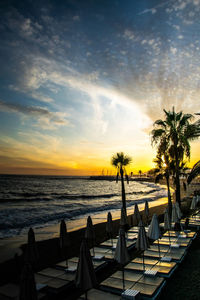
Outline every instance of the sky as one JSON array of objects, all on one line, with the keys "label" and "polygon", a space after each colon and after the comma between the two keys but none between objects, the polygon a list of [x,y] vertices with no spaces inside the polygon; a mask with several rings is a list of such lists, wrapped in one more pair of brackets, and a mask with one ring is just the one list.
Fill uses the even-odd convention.
[{"label": "sky", "polygon": [[[164,118],[163,108],[170,111],[174,105],[176,111],[194,114],[200,112],[200,0],[145,0],[68,0],[18,1],[2,0],[0,8],[0,173],[22,174],[89,175],[101,174],[102,170],[110,174],[115,172],[110,163],[112,155],[122,151],[133,158],[129,170],[137,173],[139,169],[145,171],[153,167],[156,149],[152,148],[150,133],[156,119]],[[196,141],[191,144],[192,148],[190,165],[194,164],[199,158],[200,141]]]}]

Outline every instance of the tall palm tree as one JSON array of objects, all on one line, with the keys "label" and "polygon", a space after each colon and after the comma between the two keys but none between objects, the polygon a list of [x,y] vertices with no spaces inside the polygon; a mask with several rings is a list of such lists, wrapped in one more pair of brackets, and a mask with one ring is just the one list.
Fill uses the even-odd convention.
[{"label": "tall palm tree", "polygon": [[165,178],[166,180],[167,189],[168,193],[168,204],[169,214],[171,218],[172,206],[171,196],[170,187],[170,176],[172,171],[171,168],[171,163],[169,155],[168,156],[167,152],[161,153],[158,152],[155,160],[154,161],[156,164],[157,168],[154,169],[155,177],[155,183],[158,183],[161,179]]},{"label": "tall palm tree", "polygon": [[165,120],[158,119],[160,120],[155,121],[154,125],[155,129],[153,129],[151,133],[152,137],[152,143],[158,146],[163,151],[168,151],[170,158],[174,161],[175,173],[176,196],[176,200],[180,205],[180,178],[179,180],[180,172],[180,168],[185,156],[188,160],[190,157],[190,141],[199,137],[200,135],[200,127],[199,122],[191,123],[193,115],[189,114],[183,114],[182,110],[181,112],[176,113],[173,106],[172,111],[168,111],[164,110],[165,116]]},{"label": "tall palm tree", "polygon": [[126,212],[126,198],[125,193],[124,178],[124,174],[125,176],[128,184],[128,176],[126,172],[125,166],[129,165],[131,163],[132,159],[132,158],[126,155],[122,152],[112,156],[111,163],[113,166],[117,168],[117,182],[120,173],[121,181],[122,199],[122,206],[125,210]]}]

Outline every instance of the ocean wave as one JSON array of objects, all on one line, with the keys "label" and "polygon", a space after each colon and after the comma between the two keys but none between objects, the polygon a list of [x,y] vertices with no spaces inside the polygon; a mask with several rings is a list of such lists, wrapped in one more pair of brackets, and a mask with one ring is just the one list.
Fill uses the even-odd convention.
[{"label": "ocean wave", "polygon": [[[3,198],[1,194],[0,201],[1,202],[7,202],[20,201],[18,202],[25,201],[29,202],[32,201],[42,201],[61,200],[65,200],[84,199],[98,199],[96,198],[103,199],[115,197],[120,197],[121,193],[99,194],[94,195],[86,194],[71,194],[65,193],[67,194],[53,193],[24,193],[20,192],[18,193],[10,192],[9,195],[3,196]],[[125,194],[128,197],[132,195],[146,195],[162,190],[159,188],[155,188],[155,187],[150,190],[146,191],[133,191]]]},{"label": "ocean wave", "polygon": [[[70,210],[70,207],[64,207],[66,206],[61,207],[61,211],[57,212],[53,212],[54,210],[52,209],[48,211],[48,210],[43,209],[38,216],[38,208],[29,209],[31,208],[15,209],[9,209],[5,210],[3,214],[0,211],[0,218],[3,222],[0,222],[0,230],[7,230],[11,229],[20,230],[25,227],[36,226],[38,225],[43,226],[48,223],[54,223],[59,221],[62,219],[70,220],[80,216],[84,217],[85,215],[94,214],[102,212],[115,210],[117,209],[121,209],[122,202],[118,200],[111,203],[106,203],[102,206],[96,207],[92,205],[79,205],[77,210],[77,206]],[[127,208],[134,207],[134,204],[139,204],[144,203],[145,200],[149,201],[154,201],[161,197],[160,195],[150,198],[146,198],[133,201],[133,200],[126,200]]]}]

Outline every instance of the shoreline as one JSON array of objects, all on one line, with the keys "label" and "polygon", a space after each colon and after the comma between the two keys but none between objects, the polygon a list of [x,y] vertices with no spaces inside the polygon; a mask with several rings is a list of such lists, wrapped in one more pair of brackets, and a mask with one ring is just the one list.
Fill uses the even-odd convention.
[{"label": "shoreline", "polygon": [[[0,238],[0,264],[8,260],[13,258],[15,254],[20,255],[22,254],[21,246],[27,243],[27,238],[28,228],[27,231],[12,237]],[[34,228],[36,242],[40,242],[45,240],[54,239],[59,237],[59,231],[60,221],[58,223],[42,227]],[[86,227],[87,219],[89,214],[83,217],[68,221],[66,221],[67,226],[67,230],[69,233],[84,229]],[[91,215],[92,219],[94,225],[107,222],[107,215],[108,211],[102,211],[102,212]],[[153,201],[148,202],[149,204],[149,208],[157,207],[164,204],[167,204],[167,197],[163,197]],[[110,210],[112,214],[113,222],[120,219],[121,210],[119,209],[117,210]],[[133,207],[127,207],[127,214],[129,218],[133,213]],[[139,209],[141,213],[144,209],[144,202],[138,204]]]},{"label": "shoreline", "polygon": [[[9,256],[10,257],[6,260],[1,259],[0,264],[0,272],[1,280],[0,285],[4,284],[8,282],[18,282],[21,271],[24,264],[24,255],[26,247],[27,239],[27,234],[14,239],[7,239],[7,243],[0,247],[2,258],[4,252],[4,258]],[[35,235],[39,256],[39,260],[35,272],[51,266],[63,260],[62,254],[60,249],[59,236],[58,232],[59,224],[55,226],[47,227],[45,232],[40,231],[39,236],[36,230]],[[79,227],[80,224],[77,224],[77,227],[72,230],[68,230],[68,237],[70,242],[70,246],[67,250],[67,258],[79,256],[80,250],[80,246],[85,234],[86,219],[82,219],[84,226]],[[99,217],[95,219],[92,215],[95,233],[95,245],[99,244],[108,239],[106,232],[106,220]],[[149,220],[151,219],[153,214],[156,213],[159,218],[163,217],[164,210],[167,205],[167,198],[163,198],[159,200],[159,204],[154,202],[154,206],[151,205],[149,209],[150,215]],[[113,236],[115,236],[119,233],[120,219],[118,218],[113,218]],[[128,218],[129,224],[136,225],[132,221],[133,210],[131,215],[129,213]],[[50,234],[52,238],[45,239],[46,234]],[[142,217],[144,214],[144,209],[141,212]],[[15,255],[17,249],[18,251],[18,255]],[[107,218],[107,212],[106,215]]]}]

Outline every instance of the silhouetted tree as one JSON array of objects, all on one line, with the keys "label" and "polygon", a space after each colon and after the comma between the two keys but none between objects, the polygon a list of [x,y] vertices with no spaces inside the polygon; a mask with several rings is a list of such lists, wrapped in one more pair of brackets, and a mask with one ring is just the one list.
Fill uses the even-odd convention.
[{"label": "silhouetted tree", "polygon": [[124,179],[124,175],[125,175],[127,182],[128,183],[129,183],[128,178],[128,176],[126,172],[125,166],[129,165],[130,164],[132,160],[131,157],[130,157],[126,155],[122,152],[112,156],[111,163],[113,166],[117,168],[117,176],[116,180],[118,183],[118,178],[120,174],[121,180],[122,200],[122,205],[126,212],[126,199],[125,192]]}]

